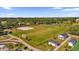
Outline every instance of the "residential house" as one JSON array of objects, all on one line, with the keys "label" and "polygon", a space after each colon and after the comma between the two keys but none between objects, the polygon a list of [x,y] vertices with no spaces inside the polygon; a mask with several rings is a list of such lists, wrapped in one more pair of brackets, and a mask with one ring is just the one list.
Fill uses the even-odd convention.
[{"label": "residential house", "polygon": [[56,47],[57,47],[61,44],[57,42],[50,39],[49,41],[48,39],[48,44],[53,46]]},{"label": "residential house", "polygon": [[4,47],[6,46],[4,44],[0,44],[0,49]]},{"label": "residential house", "polygon": [[68,45],[72,47],[76,44],[77,40],[75,38],[71,38],[69,42],[68,41]]},{"label": "residential house", "polygon": [[0,51],[8,51],[9,50],[7,46],[5,44],[1,43],[0,44]]},{"label": "residential house", "polygon": [[63,34],[58,35],[58,39],[64,40],[69,37],[67,33],[63,33]]},{"label": "residential house", "polygon": [[12,30],[8,29],[5,29],[3,33],[5,35],[12,33]]},{"label": "residential house", "polygon": [[23,51],[23,49],[19,48],[17,48],[16,51]]},{"label": "residential house", "polygon": [[76,22],[79,22],[79,19],[76,19]]}]

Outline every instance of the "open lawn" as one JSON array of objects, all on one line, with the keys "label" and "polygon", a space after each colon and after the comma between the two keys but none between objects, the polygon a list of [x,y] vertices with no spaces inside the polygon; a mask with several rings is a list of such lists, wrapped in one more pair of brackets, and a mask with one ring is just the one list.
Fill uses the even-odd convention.
[{"label": "open lawn", "polygon": [[[21,30],[13,29],[13,33],[12,34],[19,37],[25,41],[29,44],[32,45],[32,46],[42,50],[45,50],[54,49],[54,47],[48,45],[48,39],[52,38],[50,39],[54,40],[58,42],[62,42],[62,40],[59,40],[57,37],[58,35],[64,32],[67,32],[68,28],[69,30],[69,25],[65,24],[67,25],[63,24],[57,24],[49,25],[43,24],[45,25],[41,24],[43,25],[35,25],[29,26],[35,29],[23,31]],[[26,39],[22,38],[22,34],[27,34],[28,36],[31,40],[29,41]]]},{"label": "open lawn", "polygon": [[72,47],[71,48],[68,44],[68,42],[67,42],[61,46],[58,50],[59,51],[70,51]]},{"label": "open lawn", "polygon": [[75,51],[79,51],[79,40],[77,40],[77,42],[73,48],[72,50]]}]

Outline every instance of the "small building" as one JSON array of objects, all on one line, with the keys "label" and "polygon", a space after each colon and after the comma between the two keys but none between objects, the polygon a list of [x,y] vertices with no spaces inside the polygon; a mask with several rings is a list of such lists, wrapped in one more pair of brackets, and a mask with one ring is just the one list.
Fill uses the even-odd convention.
[{"label": "small building", "polygon": [[0,44],[0,49],[4,48],[6,46],[4,44]]},{"label": "small building", "polygon": [[75,38],[71,38],[69,42],[68,41],[68,45],[72,47],[76,44],[77,40]]},{"label": "small building", "polygon": [[9,50],[7,46],[5,44],[1,43],[0,44],[0,51],[8,51]]},{"label": "small building", "polygon": [[49,41],[48,39],[48,44],[53,46],[56,47],[57,47],[61,44],[57,42],[50,39]]},{"label": "small building", "polygon": [[3,25],[7,24],[7,22],[8,21],[4,20],[2,21],[1,22],[2,26]]},{"label": "small building", "polygon": [[12,33],[12,30],[8,29],[5,29],[3,32],[4,36],[5,35]]},{"label": "small building", "polygon": [[5,29],[4,31],[12,32],[11,31],[13,30],[9,29]]},{"label": "small building", "polygon": [[23,49],[19,48],[17,48],[16,51],[23,51]]},{"label": "small building", "polygon": [[79,22],[79,19],[76,19],[76,22]]},{"label": "small building", "polygon": [[64,40],[69,37],[67,33],[63,33],[63,34],[58,35],[58,39],[60,39]]}]

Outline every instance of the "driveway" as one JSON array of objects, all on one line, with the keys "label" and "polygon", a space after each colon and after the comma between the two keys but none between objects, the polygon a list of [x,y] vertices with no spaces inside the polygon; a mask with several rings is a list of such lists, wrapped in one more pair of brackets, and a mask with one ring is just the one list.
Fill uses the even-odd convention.
[{"label": "driveway", "polygon": [[68,41],[69,41],[71,37],[66,38],[68,39],[64,39],[66,40],[62,42],[58,47],[53,50],[56,51]]}]

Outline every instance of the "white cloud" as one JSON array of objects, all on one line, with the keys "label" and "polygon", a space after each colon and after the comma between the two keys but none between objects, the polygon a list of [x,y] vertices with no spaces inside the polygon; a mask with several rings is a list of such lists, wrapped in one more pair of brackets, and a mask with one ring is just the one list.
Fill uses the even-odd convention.
[{"label": "white cloud", "polygon": [[79,8],[74,8],[74,10],[79,10]]},{"label": "white cloud", "polygon": [[63,9],[63,11],[74,11],[77,10],[75,11],[79,10],[79,8],[66,8],[68,9]]},{"label": "white cloud", "polygon": [[13,16],[16,14],[10,13],[6,15]]},{"label": "white cloud", "polygon": [[62,7],[54,7],[51,9],[62,9]]},{"label": "white cloud", "polygon": [[4,9],[9,10],[13,9],[10,7],[1,7]]}]

